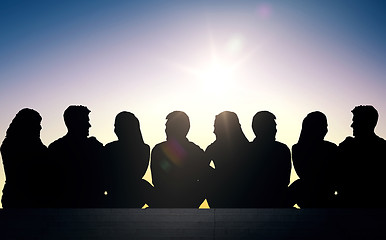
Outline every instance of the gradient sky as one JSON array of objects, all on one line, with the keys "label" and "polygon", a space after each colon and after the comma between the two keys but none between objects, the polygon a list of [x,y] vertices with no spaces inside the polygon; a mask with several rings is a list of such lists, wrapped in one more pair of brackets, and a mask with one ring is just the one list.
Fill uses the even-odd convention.
[{"label": "gradient sky", "polygon": [[[291,147],[298,140],[302,119],[311,111],[319,110],[326,114],[329,122],[329,132],[326,139],[338,144],[351,134],[351,111],[355,105],[370,104],[377,108],[380,115],[376,133],[386,138],[386,27],[385,0],[351,1],[338,0],[316,1],[301,0],[285,1],[154,1],[61,1],[31,1],[1,0],[0,5],[0,100],[2,113],[0,119],[0,141],[4,139],[9,124],[19,110],[27,106],[36,110],[43,116],[41,137],[45,146],[66,133],[62,113],[70,104],[85,105],[92,111],[90,135],[95,136],[104,144],[116,139],[112,129],[116,113],[126,110],[134,113],[140,121],[144,140],[152,147],[165,139],[164,128],[166,114],[175,110],[185,111],[191,119],[191,129],[188,138],[204,149],[214,140],[213,125],[215,115],[227,109],[238,114],[243,130],[250,141],[254,138],[251,126],[252,117],[257,111],[268,110],[276,114],[278,127],[277,139]],[[4,171],[0,166],[0,189],[5,182]],[[145,177],[150,180],[149,171]]]}]

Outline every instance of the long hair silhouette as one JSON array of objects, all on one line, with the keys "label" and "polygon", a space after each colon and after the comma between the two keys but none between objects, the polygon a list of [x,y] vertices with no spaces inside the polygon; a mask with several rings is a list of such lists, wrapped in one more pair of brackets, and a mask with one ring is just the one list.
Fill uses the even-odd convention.
[{"label": "long hair silhouette", "polygon": [[3,190],[2,203],[4,208],[13,207],[45,207],[47,200],[44,195],[46,193],[45,189],[46,183],[50,179],[45,179],[47,163],[47,149],[40,139],[41,122],[42,118],[38,112],[32,109],[24,108],[17,113],[6,132],[6,137],[3,142],[1,147],[1,151],[6,179],[6,183]]}]

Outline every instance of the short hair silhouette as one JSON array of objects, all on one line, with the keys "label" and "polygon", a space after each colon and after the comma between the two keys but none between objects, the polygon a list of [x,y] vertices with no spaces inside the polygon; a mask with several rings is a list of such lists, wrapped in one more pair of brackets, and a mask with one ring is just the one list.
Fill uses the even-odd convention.
[{"label": "short hair silhouette", "polygon": [[376,109],[373,106],[369,105],[359,105],[361,106],[357,106],[351,111],[353,114],[353,122],[351,126],[353,129],[353,133],[356,137],[364,135],[372,134],[377,124],[378,118],[378,113]]},{"label": "short hair silhouette", "polygon": [[272,136],[274,141],[276,133],[277,132],[276,127],[276,121],[275,123],[276,116],[272,113],[268,111],[258,111],[254,116],[252,122],[252,128],[257,138],[265,139],[272,138]]},{"label": "short hair silhouette", "polygon": [[165,131],[166,135],[166,141],[156,144],[152,150],[151,155],[151,169],[152,179],[154,187],[153,198],[149,206],[152,207],[199,207],[205,198],[203,186],[202,182],[205,169],[208,167],[209,163],[206,161],[204,151],[194,143],[189,141],[186,136],[190,127],[189,117],[183,112],[179,111],[174,111],[167,115],[167,119]]},{"label": "short hair silhouette", "polygon": [[252,160],[248,176],[250,179],[251,185],[250,189],[252,189],[251,194],[248,200],[250,207],[288,207],[288,184],[290,183],[291,163],[291,154],[289,148],[283,143],[276,141],[276,116],[272,113],[268,111],[259,111],[254,116],[252,122],[252,128],[256,136],[254,140],[252,141],[250,154]]},{"label": "short hair silhouette", "polygon": [[103,175],[103,144],[98,141],[95,137],[89,137],[90,120],[88,115],[90,111],[87,107],[80,105],[70,105],[64,112],[63,117],[68,130],[67,134],[51,143],[48,148],[51,159],[54,159],[55,167],[55,179],[57,186],[53,191],[56,191],[55,196],[56,200],[55,207],[101,207],[105,198],[103,194],[105,190]]},{"label": "short hair silhouette", "polygon": [[69,130],[71,129],[78,128],[80,122],[83,122],[84,119],[89,117],[88,116],[88,115],[91,111],[85,106],[79,105],[71,105],[65,110],[63,115],[65,124]]},{"label": "short hair silhouette", "polygon": [[186,137],[187,134],[190,128],[190,123],[189,118],[185,112],[179,111],[174,111],[170,113],[169,113],[166,118],[168,120],[166,124],[166,130],[165,130],[168,137]]},{"label": "short hair silhouette", "polygon": [[15,117],[12,121],[9,127],[6,132],[6,136],[7,138],[32,137],[39,137],[41,128],[40,125],[42,118],[38,112],[32,109],[26,108],[24,108],[17,113]]},{"label": "short hair silhouette", "polygon": [[386,183],[384,176],[384,170],[386,167],[385,158],[386,160],[386,141],[377,135],[374,131],[378,118],[378,112],[373,106],[367,105],[361,105],[355,107],[352,111],[353,115],[351,127],[352,127],[354,137],[347,137],[344,141],[339,144],[339,171],[337,171],[338,196],[339,200],[338,204],[344,207],[385,207],[386,199],[384,192],[384,187]]},{"label": "short hair silhouette", "polygon": [[309,113],[304,119],[302,123],[302,127],[299,139],[299,142],[308,141],[319,140],[323,140],[328,131],[327,126],[328,126],[326,117],[322,112],[318,111],[314,111],[314,112]]},{"label": "short hair silhouette", "polygon": [[143,144],[143,139],[142,134],[140,129],[140,125],[139,121],[136,116],[132,113],[131,112],[123,111],[116,115],[115,122],[114,127],[115,125],[114,131],[118,138],[118,139],[123,140],[123,139],[133,141],[141,141]]}]

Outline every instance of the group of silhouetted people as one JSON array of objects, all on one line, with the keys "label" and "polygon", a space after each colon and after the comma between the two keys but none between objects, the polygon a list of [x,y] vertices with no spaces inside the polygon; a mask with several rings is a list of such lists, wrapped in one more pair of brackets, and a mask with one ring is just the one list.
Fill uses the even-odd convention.
[{"label": "group of silhouetted people", "polygon": [[[157,144],[152,150],[143,140],[138,119],[131,112],[120,112],[115,119],[115,133],[119,139],[104,146],[94,137],[89,137],[89,108],[72,105],[66,109],[63,116],[68,131],[66,135],[50,144],[48,148],[40,141],[41,117],[37,111],[26,108],[19,111],[8,128],[1,150],[6,179],[3,191],[2,204],[4,208],[44,208],[48,207],[65,208],[96,208],[100,207],[141,208],[146,204],[150,207],[161,208],[198,208],[206,198],[211,208],[279,208],[292,207],[296,204],[302,208],[347,207],[385,207],[386,201],[384,191],[386,180],[383,174],[386,169],[386,141],[375,134],[374,130],[378,120],[378,111],[372,106],[358,106],[353,109],[353,137],[347,137],[339,146],[324,140],[328,127],[326,115],[318,111],[309,113],[303,121],[299,140],[292,148],[292,162],[299,179],[290,185],[291,163],[291,150],[284,144],[276,141],[276,116],[268,111],[257,112],[253,118],[252,127],[256,137],[251,143],[245,136],[235,112],[223,111],[215,117],[214,126],[215,141],[204,150],[186,138],[190,127],[189,117],[182,111],[170,112],[166,118],[166,141]],[[143,179],[151,158],[150,165],[153,185]]]}]

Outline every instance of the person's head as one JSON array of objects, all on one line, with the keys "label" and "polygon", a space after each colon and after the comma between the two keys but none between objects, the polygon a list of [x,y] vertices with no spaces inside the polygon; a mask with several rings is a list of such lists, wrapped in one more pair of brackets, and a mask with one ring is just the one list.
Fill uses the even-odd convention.
[{"label": "person's head", "polygon": [[186,136],[190,128],[190,123],[189,118],[186,113],[185,113],[181,111],[174,111],[170,113],[169,113],[166,118],[167,119],[165,131],[167,138],[181,139],[186,138]]},{"label": "person's head", "polygon": [[24,108],[17,113],[15,117],[12,121],[6,133],[6,137],[11,138],[29,138],[27,139],[36,138],[40,138],[40,132],[42,128],[41,126],[41,122],[42,118],[38,112],[32,109],[26,108]]},{"label": "person's head", "polygon": [[328,131],[327,126],[328,126],[326,117],[322,112],[316,111],[308,114],[304,119],[302,125],[301,134],[300,132],[299,142],[304,141],[319,141],[323,140]]},{"label": "person's head", "polygon": [[277,132],[275,119],[276,119],[275,115],[268,111],[260,111],[255,114],[253,118],[252,124],[252,128],[255,135],[257,139],[260,139],[266,141],[274,141],[276,136],[276,132]]},{"label": "person's head", "polygon": [[239,138],[245,136],[242,131],[241,126],[239,122],[238,116],[234,112],[228,111],[224,111],[217,115],[216,114],[214,125],[214,133],[216,136],[216,140],[221,141],[226,141],[239,140]]},{"label": "person's head", "polygon": [[115,125],[114,131],[117,136],[119,140],[130,141],[138,141],[143,142],[143,140],[142,135],[140,129],[140,124],[138,120],[134,114],[130,112],[123,111],[116,115],[115,122],[114,127]]},{"label": "person's head", "polygon": [[89,122],[89,116],[90,111],[87,107],[79,105],[70,105],[65,111],[63,117],[64,117],[64,121],[69,133],[76,136],[83,137],[87,137],[89,134],[89,129],[91,126]]},{"label": "person's head", "polygon": [[372,106],[370,105],[359,105],[361,106],[357,106],[351,111],[353,115],[351,127],[353,128],[353,133],[354,137],[362,137],[372,135],[374,134],[374,130],[377,124],[378,118],[378,113],[376,109]]}]

